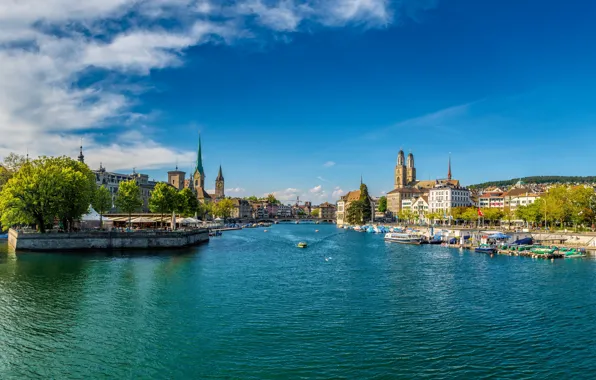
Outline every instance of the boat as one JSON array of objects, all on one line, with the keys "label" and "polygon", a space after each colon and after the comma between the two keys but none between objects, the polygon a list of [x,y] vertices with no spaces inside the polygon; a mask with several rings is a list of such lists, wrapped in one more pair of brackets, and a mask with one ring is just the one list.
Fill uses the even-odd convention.
[{"label": "boat", "polygon": [[305,248],[307,247],[307,243],[305,242],[299,242],[297,245],[298,248]]},{"label": "boat", "polygon": [[532,249],[531,250],[532,253],[539,255],[549,255],[554,254],[557,249],[556,247],[546,247],[540,246]]},{"label": "boat", "polygon": [[480,246],[475,248],[475,252],[480,253],[482,253],[493,254],[497,252],[497,248],[494,246],[486,244],[481,244]]},{"label": "boat", "polygon": [[422,243],[422,237],[419,235],[403,233],[386,233],[384,239],[387,241],[399,243],[404,244],[411,244],[418,245]]},{"label": "boat", "polygon": [[586,256],[585,252],[581,249],[571,248],[563,248],[559,250],[559,252],[564,254],[564,258],[577,258],[584,257]]}]

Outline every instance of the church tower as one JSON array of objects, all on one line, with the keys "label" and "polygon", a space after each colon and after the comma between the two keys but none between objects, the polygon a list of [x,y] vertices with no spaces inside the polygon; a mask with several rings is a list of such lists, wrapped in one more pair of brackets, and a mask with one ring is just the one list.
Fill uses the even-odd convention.
[{"label": "church tower", "polygon": [[84,161],[83,148],[82,144],[82,140],[81,138],[80,153],[78,157],[78,161],[81,163],[85,163]]},{"label": "church tower", "polygon": [[405,187],[406,183],[406,168],[405,163],[404,154],[403,150],[400,149],[399,154],[398,152],[397,164],[395,168],[395,188],[401,188]]},{"label": "church tower", "polygon": [[218,175],[215,181],[215,195],[216,199],[224,199],[225,197],[225,186],[224,177],[223,177],[221,165],[220,164]]},{"label": "church tower", "polygon": [[406,183],[409,185],[416,181],[416,171],[414,161],[414,157],[412,153],[409,153],[407,160],[407,178]]},{"label": "church tower", "polygon": [[197,195],[197,198],[202,202],[207,202],[211,200],[210,196],[205,190],[205,175],[202,162],[201,139],[199,134],[199,141],[196,166],[192,179],[193,182],[192,187]]}]

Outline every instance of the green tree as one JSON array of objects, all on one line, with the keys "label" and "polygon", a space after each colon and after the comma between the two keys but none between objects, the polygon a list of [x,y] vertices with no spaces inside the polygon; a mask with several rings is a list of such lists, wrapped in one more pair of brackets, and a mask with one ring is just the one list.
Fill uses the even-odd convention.
[{"label": "green tree", "polygon": [[179,192],[179,196],[180,196],[183,209],[182,213],[186,216],[190,216],[199,215],[203,216],[203,211],[199,209],[200,202],[198,200],[196,196],[190,188],[184,188]]},{"label": "green tree", "polygon": [[311,216],[315,218],[318,218],[320,215],[319,209],[313,209],[311,213]]},{"label": "green tree", "polygon": [[268,194],[267,198],[266,199],[269,204],[276,204],[280,203],[273,194]]},{"label": "green tree", "polygon": [[358,224],[362,224],[364,220],[363,215],[363,211],[365,207],[364,202],[360,200],[354,201],[349,204],[346,210],[346,219],[349,224],[354,225]]},{"label": "green tree", "polygon": [[381,196],[379,199],[379,207],[378,205],[379,212],[384,213],[387,211],[387,200],[386,196]]},{"label": "green tree", "polygon": [[234,208],[234,202],[230,199],[225,199],[218,201],[215,205],[215,215],[225,220],[230,218],[232,214],[232,212]]},{"label": "green tree", "polygon": [[92,202],[93,207],[100,215],[100,227],[103,228],[103,216],[107,211],[111,209],[112,205],[112,197],[108,189],[103,185],[96,189]]},{"label": "green tree", "polygon": [[362,215],[363,221],[367,222],[371,220],[372,220],[372,209],[369,195],[367,186],[363,183],[362,183],[360,187],[360,199],[359,199],[362,203]]},{"label": "green tree", "polygon": [[129,227],[131,224],[131,214],[141,208],[143,204],[139,187],[135,180],[122,181],[119,185],[119,187],[115,202],[116,207],[123,212],[129,215]]},{"label": "green tree", "polygon": [[253,195],[254,196],[245,197],[244,199],[249,201],[256,202],[259,200],[257,197]]},{"label": "green tree", "polygon": [[468,207],[470,208],[466,208],[462,215],[462,217],[466,222],[471,223],[476,223],[477,219],[479,218],[477,209],[472,207]]},{"label": "green tree", "polygon": [[62,222],[65,229],[72,230],[74,221],[87,212],[95,190],[95,177],[87,166],[67,157],[41,157],[21,165],[4,186],[0,195],[0,214],[3,227],[19,224],[36,224],[38,230],[43,233],[51,226],[56,218]]},{"label": "green tree", "polygon": [[[95,181],[95,176],[88,167],[88,166],[80,162],[67,157],[58,157],[53,159],[56,165],[62,167],[62,185],[60,189],[62,193],[60,197],[61,201],[57,213],[57,217],[61,222],[65,230],[72,231],[74,227],[74,221],[80,218],[83,214],[87,213],[92,202],[97,188]],[[75,203],[73,199],[77,200]]]},{"label": "green tree", "polygon": [[164,223],[164,214],[172,212],[176,206],[176,202],[177,192],[175,188],[166,183],[160,182],[155,187],[151,193],[149,200],[149,208],[151,212],[161,213],[162,228]]}]

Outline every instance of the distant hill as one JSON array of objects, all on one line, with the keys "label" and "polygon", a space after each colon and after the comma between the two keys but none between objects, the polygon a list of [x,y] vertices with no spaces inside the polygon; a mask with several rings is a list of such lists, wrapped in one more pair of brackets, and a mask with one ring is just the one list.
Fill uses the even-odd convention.
[{"label": "distant hill", "polygon": [[511,186],[515,184],[520,180],[524,183],[532,184],[573,183],[596,183],[596,176],[532,176],[528,177],[518,178],[509,180],[491,181],[469,186],[471,188],[501,187]]}]

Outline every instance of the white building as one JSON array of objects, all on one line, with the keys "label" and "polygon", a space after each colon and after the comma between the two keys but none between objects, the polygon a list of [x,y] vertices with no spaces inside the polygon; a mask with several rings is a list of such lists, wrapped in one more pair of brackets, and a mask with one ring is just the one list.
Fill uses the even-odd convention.
[{"label": "white building", "polygon": [[280,204],[277,209],[276,214],[277,217],[291,217],[292,215],[292,206]]},{"label": "white building", "polygon": [[452,208],[459,207],[468,207],[473,204],[470,195],[470,191],[463,187],[447,184],[439,186],[430,189],[428,199],[428,208],[429,212],[437,212],[447,214],[449,214]]}]

